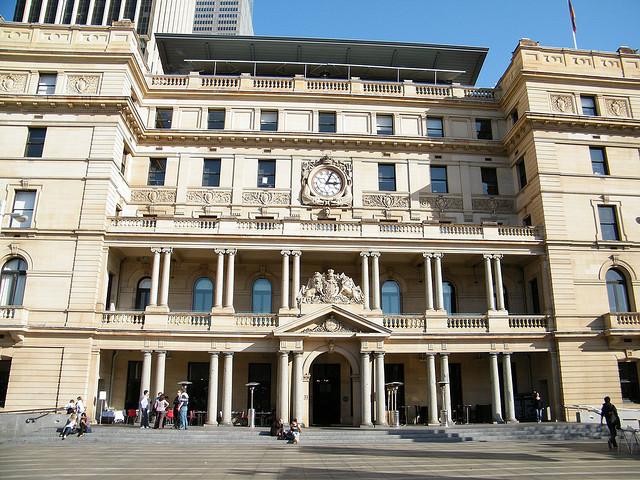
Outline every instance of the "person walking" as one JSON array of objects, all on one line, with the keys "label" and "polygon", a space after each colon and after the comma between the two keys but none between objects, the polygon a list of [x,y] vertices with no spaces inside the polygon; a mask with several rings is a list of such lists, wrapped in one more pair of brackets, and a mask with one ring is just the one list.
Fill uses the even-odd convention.
[{"label": "person walking", "polygon": [[142,398],[140,399],[139,406],[141,418],[141,423],[140,428],[149,429],[149,394],[148,390],[144,390]]},{"label": "person walking", "polygon": [[537,423],[541,423],[543,420],[543,405],[540,393],[534,390],[532,395],[533,397],[534,402],[534,406],[536,413],[536,419]]},{"label": "person walking", "polygon": [[156,400],[155,406],[156,416],[154,425],[154,429],[160,428],[164,429],[165,418],[166,414],[166,409],[169,405],[164,395],[160,394],[159,398],[160,399]]},{"label": "person walking", "polygon": [[184,429],[184,430],[188,429],[188,421],[187,416],[188,412],[189,396],[186,391],[187,387],[184,385],[180,394],[179,398],[180,402],[179,406],[180,424],[179,429]]},{"label": "person walking", "polygon": [[76,401],[75,412],[77,414],[78,418],[80,418],[82,414],[86,412],[86,408],[83,401],[81,396],[78,396]]},{"label": "person walking", "polygon": [[610,436],[608,442],[609,449],[617,448],[617,440],[616,442],[617,431],[621,426],[621,424],[616,407],[611,403],[609,396],[604,397],[604,403],[601,409],[601,425],[604,418],[610,433]]}]

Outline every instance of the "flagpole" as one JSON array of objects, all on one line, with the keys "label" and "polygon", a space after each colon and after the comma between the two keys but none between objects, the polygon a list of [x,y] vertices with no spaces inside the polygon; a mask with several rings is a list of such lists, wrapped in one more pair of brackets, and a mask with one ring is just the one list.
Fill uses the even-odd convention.
[{"label": "flagpole", "polygon": [[575,31],[572,31],[573,38],[574,48],[575,49],[577,50],[576,33]]}]

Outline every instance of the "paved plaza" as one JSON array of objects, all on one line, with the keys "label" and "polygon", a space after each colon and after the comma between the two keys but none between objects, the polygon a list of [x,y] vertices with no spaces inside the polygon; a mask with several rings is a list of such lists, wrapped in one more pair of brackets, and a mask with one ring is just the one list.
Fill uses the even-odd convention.
[{"label": "paved plaza", "polygon": [[465,478],[469,480],[494,478],[545,479],[606,479],[640,479],[640,456],[608,451],[604,442],[529,442],[410,443],[390,446],[355,445],[351,446],[259,445],[159,445],[150,443],[140,444],[100,445],[72,437],[63,442],[55,440],[45,445],[3,445],[0,449],[0,476],[3,480],[52,479],[65,478],[120,479],[148,478],[157,479],[225,479],[229,478],[326,479],[436,479]]}]

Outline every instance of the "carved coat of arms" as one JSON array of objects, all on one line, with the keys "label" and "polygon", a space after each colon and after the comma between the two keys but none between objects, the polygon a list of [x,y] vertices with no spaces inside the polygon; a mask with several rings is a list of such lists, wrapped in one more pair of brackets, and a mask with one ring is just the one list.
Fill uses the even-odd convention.
[{"label": "carved coat of arms", "polygon": [[353,280],[348,276],[343,273],[335,274],[334,270],[329,269],[326,274],[315,272],[306,285],[301,288],[297,296],[298,303],[331,303],[354,304],[360,304],[364,303],[364,298],[360,287],[356,286]]}]

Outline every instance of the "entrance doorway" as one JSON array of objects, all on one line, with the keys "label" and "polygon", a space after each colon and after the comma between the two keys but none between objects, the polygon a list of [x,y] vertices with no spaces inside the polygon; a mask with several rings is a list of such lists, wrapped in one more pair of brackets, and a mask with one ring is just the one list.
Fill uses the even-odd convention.
[{"label": "entrance doorway", "polygon": [[188,387],[189,401],[189,410],[206,411],[208,403],[208,393],[209,363],[199,362],[188,362],[188,381],[193,383]]},{"label": "entrance doorway", "polygon": [[340,395],[341,382],[340,373],[340,364],[328,363],[312,364],[312,372],[311,379],[313,386],[313,425],[332,425],[339,424],[341,420],[340,415],[341,400]]}]

